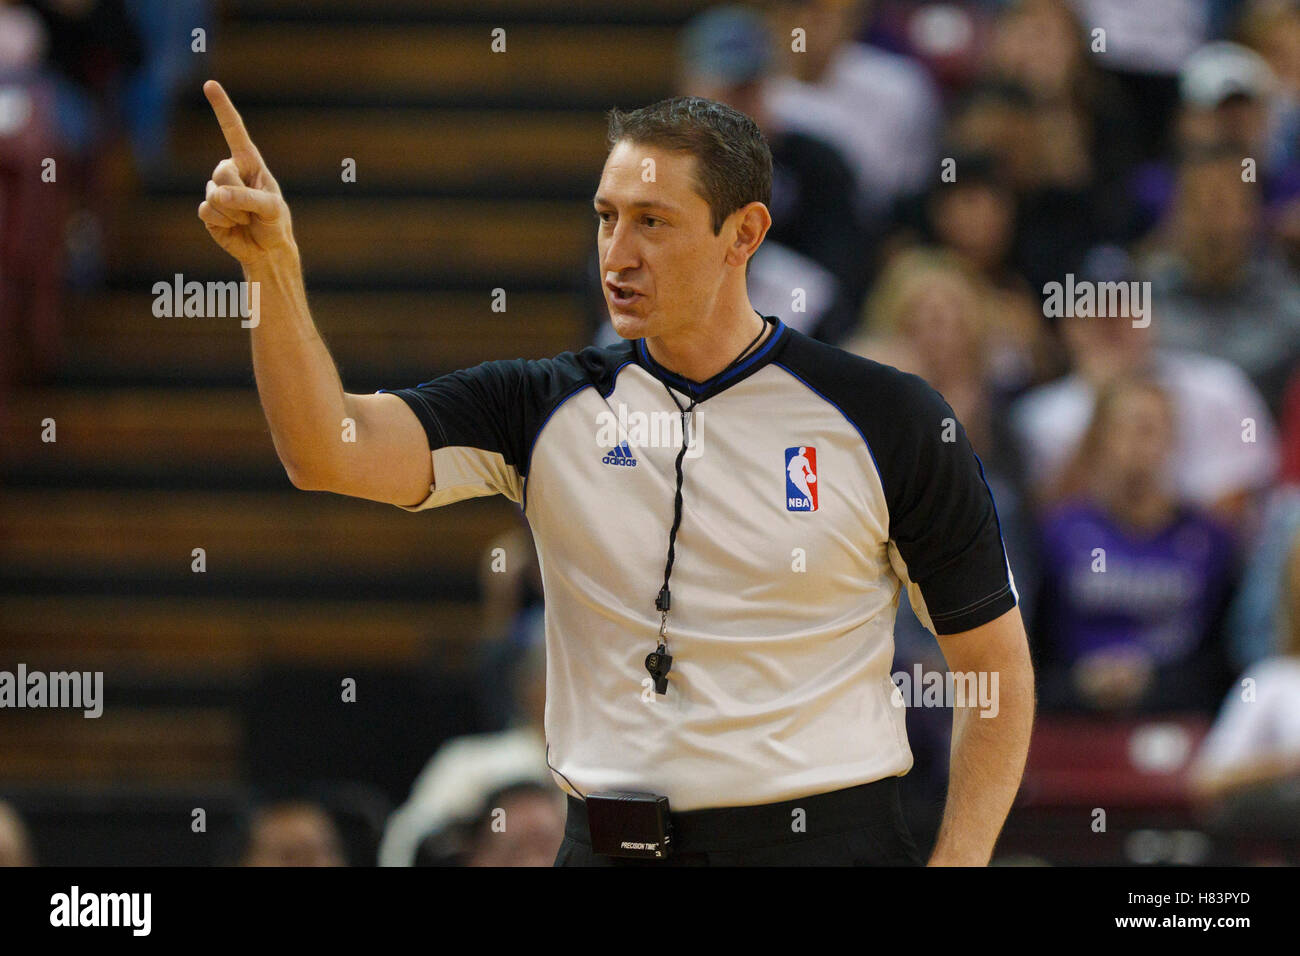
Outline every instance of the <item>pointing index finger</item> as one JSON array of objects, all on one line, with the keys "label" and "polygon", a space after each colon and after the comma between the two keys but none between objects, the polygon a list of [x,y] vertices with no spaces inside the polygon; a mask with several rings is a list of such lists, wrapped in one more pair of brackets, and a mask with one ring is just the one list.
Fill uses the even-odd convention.
[{"label": "pointing index finger", "polygon": [[203,90],[212,107],[232,155],[240,169],[241,174],[246,178],[253,168],[263,166],[262,160],[231,100],[221,85],[216,80],[209,80],[203,85]]}]

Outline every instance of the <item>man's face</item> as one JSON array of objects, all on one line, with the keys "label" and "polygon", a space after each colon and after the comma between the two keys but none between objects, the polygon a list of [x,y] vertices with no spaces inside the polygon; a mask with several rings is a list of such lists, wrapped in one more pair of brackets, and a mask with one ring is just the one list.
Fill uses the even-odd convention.
[{"label": "man's face", "polygon": [[24,827],[18,817],[4,806],[0,804],[0,867],[23,867],[32,865],[30,847]]},{"label": "man's face", "polygon": [[346,865],[333,824],[323,813],[307,808],[289,807],[270,811],[255,827],[250,849],[245,862],[247,866],[330,867]]},{"label": "man's face", "polygon": [[563,803],[550,793],[516,794],[500,808],[507,822],[504,830],[482,833],[466,865],[477,867],[550,867],[564,838],[565,822]]},{"label": "man's face", "polygon": [[1099,452],[1099,470],[1113,477],[1120,488],[1136,493],[1159,487],[1166,476],[1165,471],[1173,443],[1175,423],[1170,417],[1168,405],[1156,395],[1145,389],[1130,388],[1116,398],[1107,422]]},{"label": "man's face", "polygon": [[1192,268],[1192,280],[1198,286],[1209,288],[1229,285],[1236,280],[1250,255],[1259,220],[1258,188],[1242,182],[1240,162],[1233,157],[1197,163],[1184,169],[1181,173],[1175,207],[1178,240],[1182,253]]},{"label": "man's face", "polygon": [[615,331],[626,340],[671,333],[711,313],[729,269],[726,259],[729,238],[735,231],[731,216],[718,236],[713,233],[710,207],[696,187],[694,155],[665,150],[624,140],[615,145],[607,159],[593,204],[598,218],[598,248],[603,291]]},{"label": "man's face", "polygon": [[1133,326],[1132,315],[1124,314],[1117,316],[1095,317],[1066,317],[1061,320],[1061,331],[1077,368],[1093,385],[1099,385],[1119,375],[1130,373],[1146,364],[1149,358],[1151,339],[1150,330]]},{"label": "man's face", "polygon": [[973,184],[968,187],[946,190],[938,195],[932,208],[935,228],[943,242],[974,261],[981,268],[992,269],[1000,265],[1013,238],[1014,222],[1013,200],[1008,194],[988,184]]},{"label": "man's face", "polygon": [[902,300],[899,331],[920,358],[922,375],[938,387],[967,372],[978,362],[979,346],[972,319],[980,306],[977,294],[971,286],[956,276],[934,269],[927,269],[910,278],[910,289]]}]

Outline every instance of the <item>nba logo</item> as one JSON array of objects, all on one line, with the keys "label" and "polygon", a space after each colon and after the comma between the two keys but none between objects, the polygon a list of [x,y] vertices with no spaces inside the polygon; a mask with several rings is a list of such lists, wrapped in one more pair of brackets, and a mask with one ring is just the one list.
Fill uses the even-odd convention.
[{"label": "nba logo", "polygon": [[818,504],[816,450],[810,446],[800,446],[785,449],[787,510],[807,512],[816,511]]}]

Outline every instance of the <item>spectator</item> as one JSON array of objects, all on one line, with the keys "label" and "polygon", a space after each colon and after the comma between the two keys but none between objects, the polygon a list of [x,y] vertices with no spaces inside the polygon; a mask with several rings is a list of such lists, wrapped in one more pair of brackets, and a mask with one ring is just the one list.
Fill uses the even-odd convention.
[{"label": "spectator", "polygon": [[1044,576],[1038,637],[1040,697],[1045,708],[1108,710],[1209,710],[1221,695],[1228,675],[1219,633],[1220,617],[1229,593],[1234,547],[1229,533],[1202,512],[1181,503],[1168,482],[1168,466],[1174,443],[1175,416],[1168,393],[1149,380],[1125,377],[1102,388],[1088,431],[1065,478],[1063,502],[1044,517],[1042,567]]},{"label": "spectator", "polygon": [[[462,737],[446,742],[431,759],[413,785],[409,799],[389,817],[380,847],[379,860],[380,866],[410,866],[415,862],[417,847],[478,812],[481,803],[495,788],[528,779],[552,787],[543,726],[545,703],[545,646],[538,639],[518,659],[513,688],[516,702],[515,724],[505,731]],[[452,839],[441,852],[455,857],[465,852],[460,839]]]},{"label": "spectator", "polygon": [[1283,618],[1284,570],[1293,539],[1300,530],[1300,486],[1285,484],[1276,488],[1268,495],[1262,512],[1259,532],[1252,541],[1241,584],[1229,610],[1227,631],[1229,656],[1234,667],[1239,672],[1278,652],[1289,626]]},{"label": "spectator", "polygon": [[141,42],[122,0],[27,0],[26,4],[39,15],[49,36],[49,63],[63,82],[60,86],[60,113],[65,137],[76,152],[85,155],[110,138],[115,118],[120,115],[122,93],[128,75],[142,63]]},{"label": "spectator", "polygon": [[1129,209],[1125,185],[1138,153],[1132,139],[1137,125],[1122,90],[1089,59],[1085,30],[1065,0],[1023,0],[1007,8],[997,23],[989,48],[987,71],[992,80],[1020,89],[1025,99],[1020,121],[1027,129],[1018,146],[1028,154],[1004,159],[1011,163],[1018,196],[1019,216],[1015,257],[1018,269],[1036,289],[1075,270],[1089,247],[1103,241],[1121,241],[1131,237],[1133,218]]},{"label": "spectator", "polygon": [[[1033,290],[1056,278],[1074,250],[1094,233],[1090,226],[1070,220],[1070,227],[1061,229],[1061,221],[1042,211],[1041,177],[1038,168],[1038,147],[1034,103],[1028,91],[1017,82],[982,80],[963,93],[955,102],[946,131],[945,155],[953,185],[960,184],[968,172],[999,181],[1009,190],[1017,209],[1011,250],[1006,258],[1011,273],[1023,276]],[[940,174],[931,189],[937,195],[950,191]],[[905,223],[913,202],[898,206],[896,216]],[[1042,248],[1033,248],[1026,236],[1037,236]],[[961,161],[981,156],[978,165]]]},{"label": "spectator", "polygon": [[[1277,438],[1271,415],[1258,391],[1235,365],[1211,355],[1157,347],[1154,334],[1159,314],[1148,327],[1134,326],[1131,299],[1128,311],[1105,317],[1063,317],[1059,327],[1074,370],[1060,380],[1035,388],[1012,405],[1011,423],[1032,488],[1040,500],[1046,496],[1084,436],[1099,390],[1116,378],[1132,375],[1150,375],[1168,391],[1177,418],[1170,464],[1175,490],[1185,501],[1216,513],[1224,522],[1245,528],[1259,498],[1272,481],[1277,463]],[[1114,247],[1099,247],[1085,261],[1080,278],[1091,283],[1129,283],[1136,274],[1127,254]]]},{"label": "spectator", "polygon": [[999,298],[959,257],[941,250],[917,249],[896,255],[884,271],[865,308],[861,332],[845,346],[848,350],[923,377],[945,397],[965,429],[993,492],[1024,615],[1031,612],[1035,591],[1034,531],[1023,503],[1018,455],[1006,425],[1005,400],[995,381],[996,370],[1015,361],[998,357],[999,350],[1013,352],[1024,347],[1013,330],[1000,325]]},{"label": "spectator", "polygon": [[528,522],[521,513],[514,525],[491,540],[480,559],[478,579],[482,605],[482,628],[477,657],[474,666],[479,727],[493,731],[506,728],[519,712],[514,686],[520,659],[535,642],[544,639],[544,597],[535,544]]},{"label": "spectator", "polygon": [[900,210],[903,225],[891,238],[891,245],[904,246],[920,243],[936,245],[952,250],[985,280],[992,313],[1000,327],[1016,330],[1010,334],[1015,346],[997,352],[992,375],[1000,390],[1014,393],[1060,372],[1062,357],[1043,320],[1038,297],[1010,263],[1016,233],[1017,201],[993,154],[954,152],[954,170],[961,170],[951,182],[938,180],[927,194]]},{"label": "spectator", "polygon": [[193,31],[201,29],[211,36],[210,0],[125,0],[131,22],[138,32],[142,49],[141,66],[129,76],[124,91],[124,106],[138,172],[153,175],[165,166],[172,106],[180,89],[195,73],[202,60],[194,49]]},{"label": "spectator", "polygon": [[[1143,159],[1153,159],[1167,152],[1169,144],[1169,126],[1178,96],[1178,74],[1193,51],[1225,27],[1215,8],[1227,5],[1220,0],[1145,0],[1140,4],[1129,0],[1071,0],[1087,29],[1096,64],[1107,71],[1122,87],[1144,120],[1137,128]],[[1097,49],[1098,40],[1105,46]]]},{"label": "spectator", "polygon": [[[773,79],[767,101],[771,113],[783,128],[798,130],[832,143],[855,170],[859,210],[868,225],[881,223],[895,200],[922,189],[937,169],[936,147],[941,118],[939,101],[931,79],[914,60],[854,40],[871,12],[871,3],[858,0],[776,0],[771,4],[775,39],[784,59],[784,75]],[[803,46],[791,32],[802,30]]]},{"label": "spectator", "polygon": [[566,808],[563,796],[553,785],[527,780],[501,787],[487,797],[471,829],[471,839],[464,865],[474,867],[551,867],[564,837]]},{"label": "spectator", "polygon": [[330,816],[317,805],[304,802],[283,802],[260,808],[253,816],[246,848],[240,865],[252,867],[339,867],[347,865],[338,831]]},{"label": "spectator", "polygon": [[968,85],[975,80],[982,66],[982,52],[987,45],[992,21],[1002,4],[1002,0],[973,0],[960,4],[947,3],[919,4],[911,0],[880,0],[868,31],[860,38],[876,46],[912,57],[924,66],[945,94]]},{"label": "spectator", "polygon": [[1277,88],[1276,80],[1266,60],[1250,49],[1234,43],[1219,41],[1200,48],[1189,58],[1180,75],[1179,141],[1183,148],[1228,145],[1238,150],[1243,157],[1253,157],[1267,172],[1273,165],[1269,147],[1272,118],[1271,113]]},{"label": "spectator", "polygon": [[1265,0],[1251,3],[1241,18],[1238,32],[1243,43],[1263,57],[1272,73],[1274,85],[1269,124],[1269,145],[1267,154],[1276,162],[1291,164],[1300,161],[1300,10],[1292,0]]},{"label": "spectator", "polygon": [[1182,160],[1174,203],[1169,216],[1145,263],[1154,294],[1153,325],[1161,345],[1225,357],[1250,377],[1276,415],[1287,376],[1300,356],[1300,286],[1276,249],[1263,235],[1259,185],[1243,182],[1240,152],[1225,147],[1191,152]]},{"label": "spectator", "polygon": [[66,224],[66,283],[77,289],[96,288],[105,280],[104,229],[124,164],[117,161],[126,142],[120,122],[126,85],[143,61],[139,36],[122,0],[27,0],[26,4],[40,16],[49,39],[47,76],[56,96],[60,144],[66,159],[60,173],[71,185],[73,211]]},{"label": "spectator", "polygon": [[[1290,143],[1282,130],[1284,97],[1267,62],[1252,50],[1230,42],[1214,42],[1196,51],[1188,60],[1180,77],[1180,100],[1175,127],[1179,153],[1219,148],[1236,153],[1241,177],[1257,185],[1270,219],[1277,219],[1285,226],[1300,194],[1300,163],[1290,153]],[[1175,190],[1176,170],[1164,157],[1137,170],[1133,188],[1139,209],[1140,231],[1145,231],[1165,214]]]},{"label": "spectator", "polygon": [[8,802],[0,801],[0,867],[28,867],[34,865],[34,857],[32,852],[30,838],[22,819],[16,810]]},{"label": "spectator", "polygon": [[[753,118],[766,137],[773,156],[772,225],[763,248],[778,244],[817,263],[834,278],[836,301],[825,319],[811,329],[815,335],[829,341],[840,337],[855,320],[864,289],[868,260],[866,238],[855,211],[855,175],[838,152],[822,139],[778,124],[766,104],[772,57],[767,23],[755,12],[740,6],[710,8],[688,23],[682,35],[680,93],[721,101]],[[765,306],[756,301],[756,308],[788,312],[791,286],[808,284],[796,281],[783,288],[780,302]],[[756,261],[754,268],[761,281],[764,263]]]},{"label": "spectator", "polygon": [[1201,799],[1215,804],[1248,794],[1263,798],[1248,801],[1251,829],[1281,821],[1293,836],[1300,832],[1300,790],[1295,785],[1300,778],[1300,536],[1295,536],[1286,563],[1282,604],[1286,623],[1284,639],[1276,654],[1253,664],[1225,697],[1221,710],[1193,765],[1190,782],[1194,793]]},{"label": "spectator", "polygon": [[[67,172],[57,130],[56,88],[43,63],[49,40],[40,17],[27,7],[0,4],[0,405],[12,385],[43,383],[56,371],[61,354],[60,287],[63,274],[63,230],[66,216]],[[54,160],[55,179],[47,178],[48,160]]]},{"label": "spectator", "polygon": [[1282,449],[1282,461],[1279,479],[1287,484],[1300,485],[1300,364],[1291,374],[1284,396],[1281,417]]},{"label": "spectator", "polygon": [[[959,155],[992,157],[996,174],[1016,195],[1034,188],[1038,175],[1034,166],[1036,153],[1032,95],[1024,86],[1013,81],[984,78],[967,89],[954,101],[945,132],[945,158]],[[955,163],[953,170],[956,180],[960,180],[964,167]]]},{"label": "spectator", "polygon": [[919,248],[895,255],[880,277],[865,307],[860,333],[845,348],[922,376],[944,395],[965,427],[977,452],[986,460],[1007,464],[1007,474],[1019,473],[1007,460],[1014,450],[1001,430],[1000,399],[1018,383],[1032,360],[1035,315],[1001,311],[1002,298],[957,255],[941,250]]}]

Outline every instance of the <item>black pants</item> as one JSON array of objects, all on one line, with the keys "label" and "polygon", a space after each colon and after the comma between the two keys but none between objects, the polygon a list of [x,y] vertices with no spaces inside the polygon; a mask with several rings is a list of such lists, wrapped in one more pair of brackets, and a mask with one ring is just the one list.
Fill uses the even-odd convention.
[{"label": "black pants", "polygon": [[569,796],[566,833],[555,860],[554,866],[915,866],[923,865],[904,819],[899,798],[898,778],[892,777],[859,786],[771,804],[672,812],[673,850],[664,861],[597,855],[591,847],[584,803]]}]

